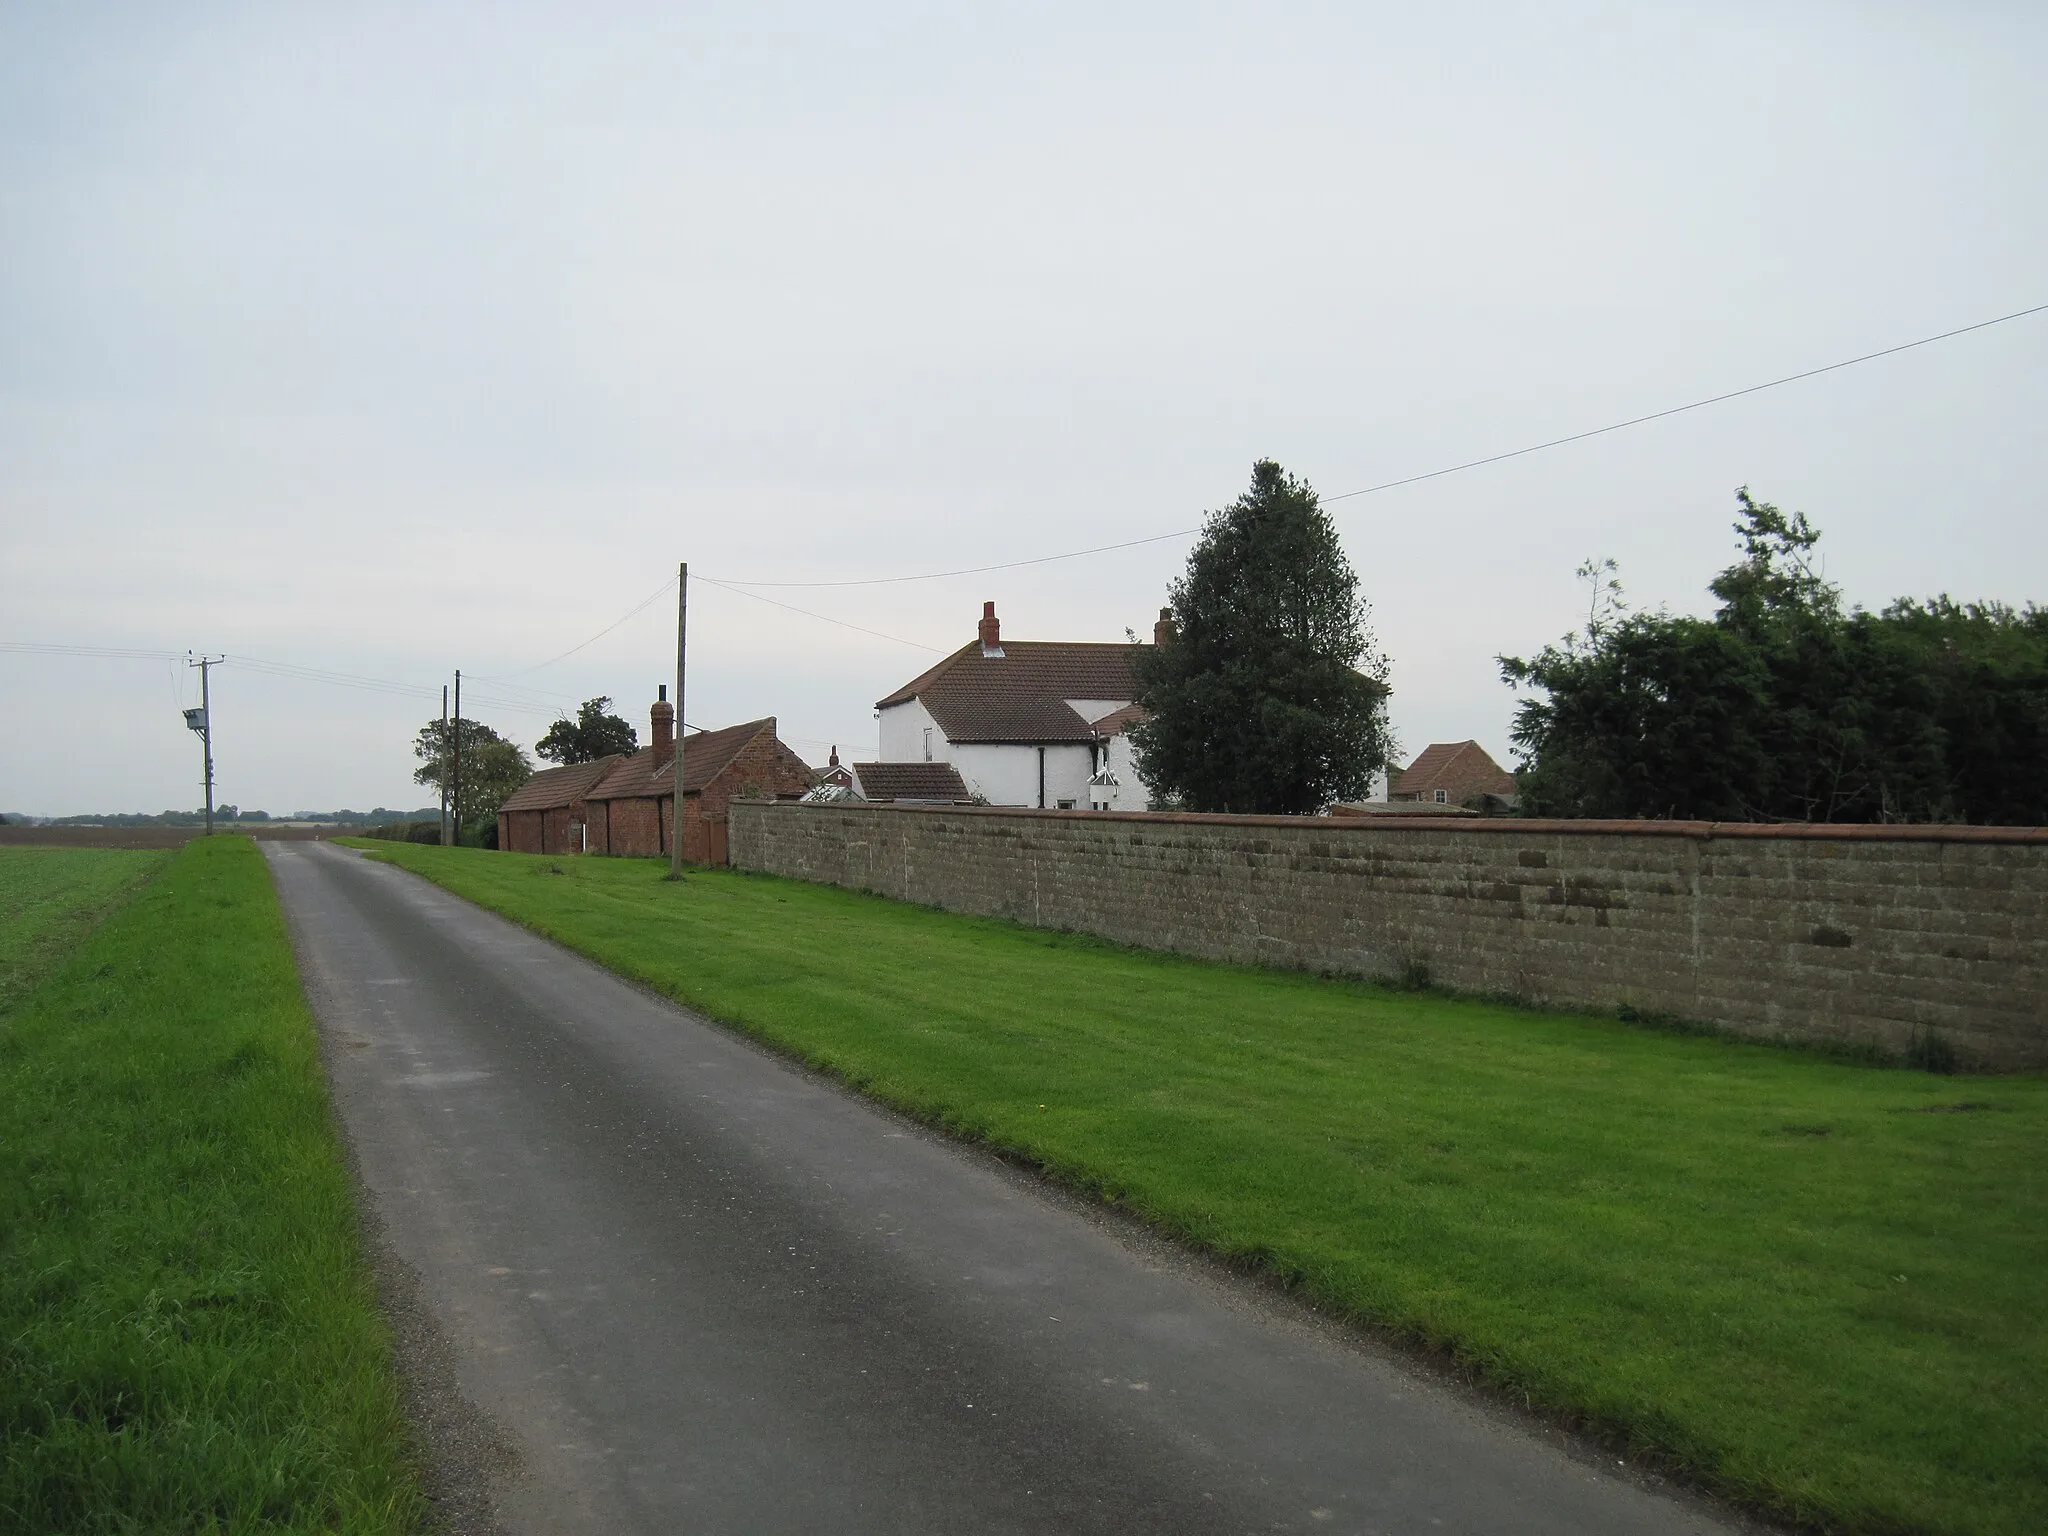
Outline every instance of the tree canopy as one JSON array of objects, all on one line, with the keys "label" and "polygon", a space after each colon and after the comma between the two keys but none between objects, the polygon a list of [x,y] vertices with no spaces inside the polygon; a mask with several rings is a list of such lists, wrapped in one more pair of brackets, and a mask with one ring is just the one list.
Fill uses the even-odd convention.
[{"label": "tree canopy", "polygon": [[1183,576],[1170,588],[1170,633],[1138,654],[1140,698],[1150,717],[1130,732],[1140,775],[1160,803],[1198,811],[1309,815],[1337,800],[1362,796],[1394,754],[1386,712],[1386,663],[1373,644],[1357,579],[1313,490],[1269,459],[1255,463],[1250,488],[1228,507],[1210,513]]},{"label": "tree canopy", "polygon": [[1503,678],[1544,695],[1522,700],[1510,735],[1520,755],[1525,814],[1761,821],[1960,821],[2001,824],[2048,823],[2048,628],[2048,610],[1901,598],[1877,614],[1844,605],[1840,593],[1819,574],[1813,555],[1820,533],[1805,519],[1738,491],[1740,559],[1709,584],[1720,605],[1710,618],[1628,613],[1602,567],[1582,567],[1599,589],[1586,629],[1526,659],[1503,657]]},{"label": "tree canopy", "polygon": [[422,761],[414,776],[417,783],[445,790],[449,786],[456,743],[460,745],[460,769],[455,820],[459,841],[482,841],[494,827],[498,808],[532,775],[534,767],[522,749],[483,723],[463,717],[446,724],[436,717],[418,730],[414,755]]},{"label": "tree canopy", "polygon": [[612,702],[610,696],[599,696],[582,703],[575,719],[558,718],[534,748],[540,757],[564,765],[593,762],[607,756],[633,753],[638,745],[635,729],[625,718],[608,712]]}]

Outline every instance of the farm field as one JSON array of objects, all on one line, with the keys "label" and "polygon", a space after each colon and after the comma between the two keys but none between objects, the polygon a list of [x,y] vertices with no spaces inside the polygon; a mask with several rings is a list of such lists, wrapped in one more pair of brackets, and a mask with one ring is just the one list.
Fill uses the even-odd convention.
[{"label": "farm field", "polygon": [[917,1116],[1019,1158],[1210,1250],[1280,1277],[1326,1311],[1430,1348],[1527,1403],[1761,1508],[1818,1526],[1855,1531],[2032,1532],[2048,1528],[2048,1329],[2040,1304],[2048,1260],[2048,1077],[1949,1078],[1577,1016],[1187,960],[795,882],[702,869],[671,885],[660,861],[551,858],[382,843],[372,855],[424,875]]},{"label": "farm field", "polygon": [[52,847],[0,848],[0,1012],[21,998],[90,932],[95,923],[161,866],[166,854],[123,850],[102,851]]},{"label": "farm field", "polygon": [[[360,1246],[353,1196],[331,1125],[315,1040],[270,877],[252,842],[225,836],[171,854],[0,848],[4,957],[40,952],[54,960],[42,982],[0,1011],[0,1530],[25,1531],[247,1530],[379,1532],[417,1530],[424,1519],[385,1331]],[[77,918],[130,893],[95,930]],[[64,956],[50,938],[68,922]]]}]

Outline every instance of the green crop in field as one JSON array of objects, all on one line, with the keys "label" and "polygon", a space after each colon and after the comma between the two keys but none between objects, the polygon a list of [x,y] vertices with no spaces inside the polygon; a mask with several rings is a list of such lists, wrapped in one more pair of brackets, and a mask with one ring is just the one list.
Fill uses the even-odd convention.
[{"label": "green crop in field", "polygon": [[14,1004],[92,930],[92,926],[169,857],[161,851],[11,846],[0,848],[0,1012]]}]

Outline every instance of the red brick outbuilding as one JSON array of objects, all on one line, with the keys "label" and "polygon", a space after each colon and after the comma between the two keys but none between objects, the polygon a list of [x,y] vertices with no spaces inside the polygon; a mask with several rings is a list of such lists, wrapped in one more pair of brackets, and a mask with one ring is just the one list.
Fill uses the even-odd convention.
[{"label": "red brick outbuilding", "polygon": [[[674,710],[664,691],[650,711],[652,744],[634,753],[540,773],[508,799],[499,816],[500,847],[520,852],[584,852],[636,856],[668,855],[674,824]],[[774,716],[722,729],[688,734],[683,743],[684,773],[683,856],[696,863],[727,864],[726,808],[738,798],[796,799],[808,791],[817,775],[777,737]]]},{"label": "red brick outbuilding", "polygon": [[500,809],[498,820],[498,848],[529,853],[575,853],[585,851],[586,792],[623,759],[615,754],[592,762],[547,769],[533,775]]}]

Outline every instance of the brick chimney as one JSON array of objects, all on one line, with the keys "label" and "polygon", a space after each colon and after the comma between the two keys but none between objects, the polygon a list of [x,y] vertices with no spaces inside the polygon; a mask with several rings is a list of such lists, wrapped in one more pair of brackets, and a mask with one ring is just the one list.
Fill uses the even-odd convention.
[{"label": "brick chimney", "polygon": [[979,625],[979,634],[982,656],[998,658],[1004,655],[1000,640],[1000,628],[993,601],[986,601]]},{"label": "brick chimney", "polygon": [[840,766],[840,761],[836,746],[834,743],[831,748],[828,765],[830,767],[836,767]]},{"label": "brick chimney", "polygon": [[675,710],[666,697],[666,684],[658,687],[658,698],[650,710],[654,768],[659,768],[672,760],[674,753],[674,736]]},{"label": "brick chimney", "polygon": [[1171,609],[1163,606],[1154,628],[1154,645],[1163,646],[1172,643],[1177,633]]}]

